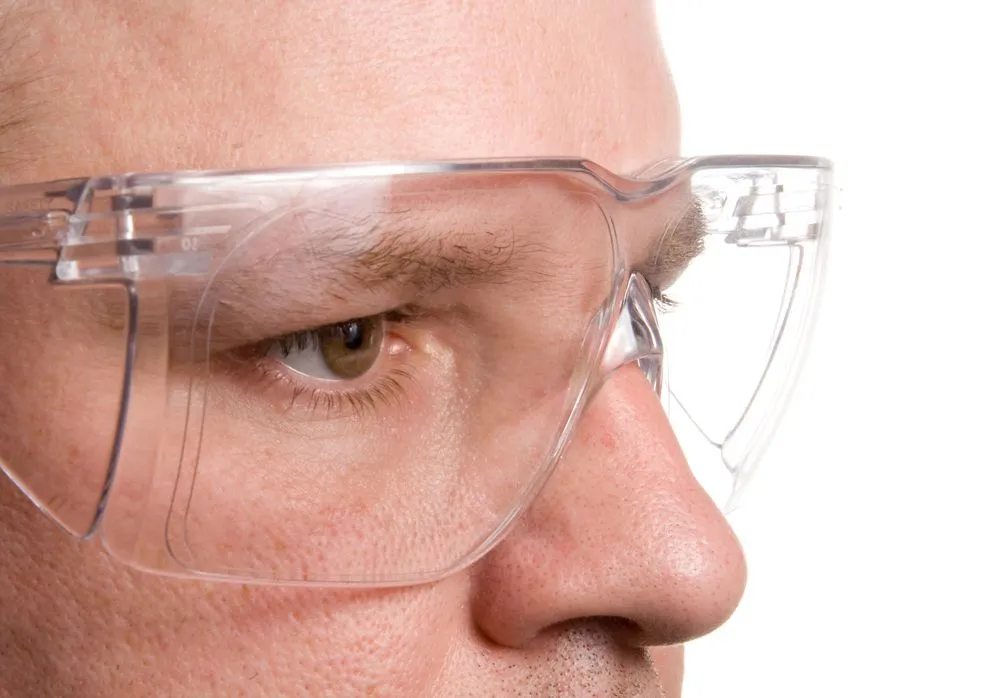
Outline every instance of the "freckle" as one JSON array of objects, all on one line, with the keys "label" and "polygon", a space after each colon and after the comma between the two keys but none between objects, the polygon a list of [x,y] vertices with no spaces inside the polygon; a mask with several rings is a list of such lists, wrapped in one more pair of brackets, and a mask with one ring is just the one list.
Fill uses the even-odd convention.
[{"label": "freckle", "polygon": [[615,440],[610,432],[605,432],[600,439],[602,443],[607,449],[612,450],[615,448]]}]

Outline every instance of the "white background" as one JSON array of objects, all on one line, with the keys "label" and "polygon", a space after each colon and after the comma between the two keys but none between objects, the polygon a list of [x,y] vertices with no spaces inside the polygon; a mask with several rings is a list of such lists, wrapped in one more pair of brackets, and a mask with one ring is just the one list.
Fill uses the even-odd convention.
[{"label": "white background", "polygon": [[747,550],[751,574],[744,602],[726,627],[688,647],[687,698],[735,696],[1000,696],[1000,457],[998,453],[1000,330],[1000,150],[1000,50],[993,3],[908,3],[796,0],[666,0],[661,6],[661,25],[682,103],[685,154],[770,152],[824,155],[835,159],[842,193],[822,314],[800,388],[778,436],[732,521]]}]

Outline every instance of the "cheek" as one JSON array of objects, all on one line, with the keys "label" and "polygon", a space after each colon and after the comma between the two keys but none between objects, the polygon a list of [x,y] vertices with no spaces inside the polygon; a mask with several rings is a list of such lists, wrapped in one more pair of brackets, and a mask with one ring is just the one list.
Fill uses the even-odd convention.
[{"label": "cheek", "polygon": [[[455,638],[463,637],[466,623],[458,600],[468,591],[461,575],[440,584],[410,589],[355,593],[341,591],[238,586],[166,579],[129,571],[106,557],[94,544],[78,544],[17,502],[7,502],[8,487],[0,486],[0,671],[0,693],[6,688],[47,686],[56,695],[122,695],[147,694],[135,686],[148,686],[155,695],[227,695],[238,685],[250,695],[323,695],[332,689],[337,695],[424,695],[434,681]],[[2,589],[19,589],[17,601],[3,598]]]},{"label": "cheek", "polygon": [[[153,662],[166,678],[186,676],[185,689],[197,693],[196,687],[218,695],[252,677],[265,694],[316,695],[335,686],[344,695],[366,695],[375,690],[384,695],[415,695],[424,692],[446,655],[459,616],[452,601],[457,593],[449,585],[404,590],[355,593],[339,591],[174,583],[145,577],[126,603],[127,614],[152,632],[129,642],[117,662],[126,661],[134,672]],[[149,608],[144,600],[158,597],[166,602],[158,608]]]}]

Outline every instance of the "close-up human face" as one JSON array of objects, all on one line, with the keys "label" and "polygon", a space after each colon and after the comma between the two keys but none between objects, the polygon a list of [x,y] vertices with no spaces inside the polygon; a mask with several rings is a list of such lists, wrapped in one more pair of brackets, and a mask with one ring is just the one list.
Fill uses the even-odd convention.
[{"label": "close-up human face", "polygon": [[[445,2],[101,3],[28,0],[5,5],[0,36],[0,314],[0,463],[9,477],[0,482],[0,690],[9,695],[595,695],[679,695],[684,643],[714,630],[734,612],[747,579],[743,553],[726,520],[685,460],[672,418],[699,408],[696,394],[669,415],[664,408],[691,374],[673,372],[669,318],[684,271],[703,274],[712,235],[740,249],[785,249],[812,234],[822,162],[679,158],[679,110],[651,2]],[[760,449],[758,412],[771,378],[752,383],[732,425],[702,434],[731,472]],[[744,187],[723,216],[711,206],[729,186]]]}]

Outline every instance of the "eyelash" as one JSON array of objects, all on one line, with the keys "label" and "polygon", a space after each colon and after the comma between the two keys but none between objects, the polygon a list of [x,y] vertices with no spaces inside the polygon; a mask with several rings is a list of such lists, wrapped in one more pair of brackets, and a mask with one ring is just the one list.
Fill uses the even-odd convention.
[{"label": "eyelash", "polygon": [[661,313],[669,313],[677,309],[678,303],[665,294],[661,294],[654,291],[653,299],[656,310]]},{"label": "eyelash", "polygon": [[[415,375],[403,365],[380,369],[373,367],[372,372],[381,374],[362,386],[336,389],[305,385],[309,378],[295,376],[292,371],[267,355],[276,348],[285,357],[294,349],[303,350],[318,345],[321,327],[295,332],[261,341],[244,353],[256,374],[259,391],[264,392],[273,387],[279,387],[292,393],[286,408],[291,409],[305,400],[310,415],[322,410],[324,418],[329,419],[346,413],[356,419],[377,416],[382,407],[400,408],[407,389],[404,384],[415,381]],[[411,317],[400,312],[383,314],[386,329],[385,342],[393,341],[392,327],[406,322]],[[380,355],[378,364],[389,359]]]},{"label": "eyelash", "polygon": [[293,407],[305,398],[308,402],[307,408],[310,414],[325,409],[324,417],[328,419],[346,412],[356,419],[375,416],[382,407],[400,407],[402,398],[405,393],[404,382],[413,380],[412,374],[401,368],[394,368],[365,387],[340,390],[335,390],[304,386],[289,375],[286,370],[272,366],[258,365],[259,377],[265,384],[264,389],[270,386],[279,385],[291,390],[292,394],[288,407]]},{"label": "eyelash", "polygon": [[644,276],[650,287],[652,297],[657,310],[662,313],[669,313],[677,308],[678,303],[669,297],[667,293],[667,289],[660,289],[658,285],[651,280]]}]

